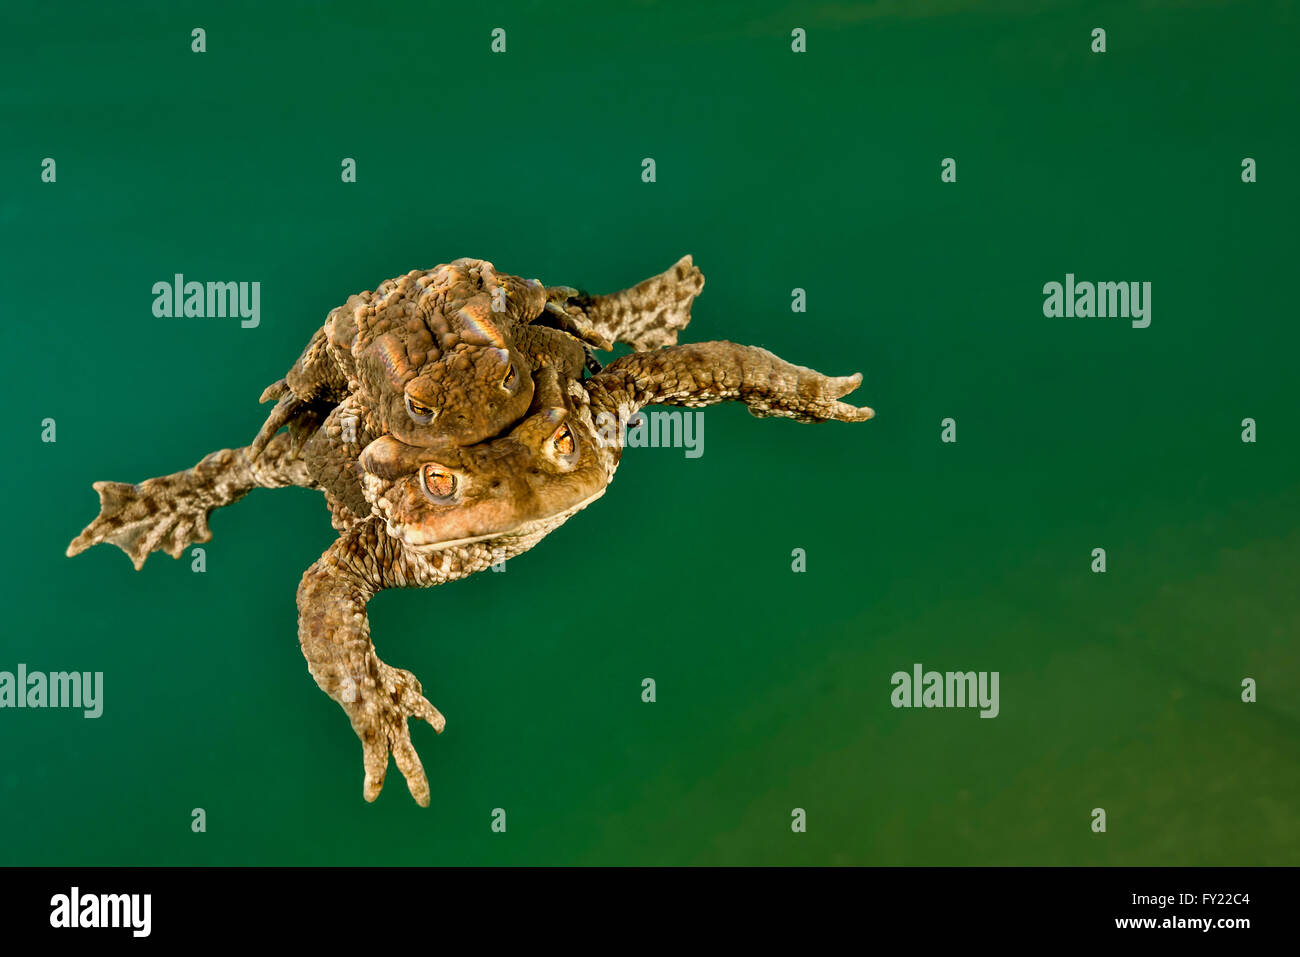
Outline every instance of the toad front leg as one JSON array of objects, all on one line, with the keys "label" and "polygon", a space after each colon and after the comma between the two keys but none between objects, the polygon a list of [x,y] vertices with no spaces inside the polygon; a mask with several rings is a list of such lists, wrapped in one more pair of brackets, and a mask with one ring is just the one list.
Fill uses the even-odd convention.
[{"label": "toad front leg", "polygon": [[389,666],[378,658],[370,636],[366,604],[382,588],[438,583],[420,579],[399,545],[382,532],[382,522],[374,519],[359,524],[339,538],[305,574],[298,591],[299,640],[311,674],[320,688],[343,708],[362,743],[365,774],[362,796],[373,802],[383,787],[391,752],[416,802],[427,808],[431,799],[426,774],[411,740],[407,719],[418,718],[429,722],[439,734],[445,726],[445,718],[423,697],[421,684],[410,672]]},{"label": "toad front leg", "polygon": [[875,416],[872,409],[837,401],[860,385],[861,375],[833,377],[788,362],[762,348],[720,341],[682,345],[622,356],[585,383],[595,410],[627,416],[647,405],[664,404],[697,407],[728,401],[742,401],[756,417],[788,417],[804,422],[864,421]]},{"label": "toad front leg", "polygon": [[248,448],[214,451],[190,469],[134,484],[100,481],[92,486],[100,495],[101,514],[66,547],[69,558],[98,543],[109,542],[121,548],[139,571],[150,553],[159,549],[178,559],[186,546],[211,540],[208,519],[213,510],[237,502],[255,488],[316,487],[300,454],[292,447],[290,435],[277,435],[256,461]]}]

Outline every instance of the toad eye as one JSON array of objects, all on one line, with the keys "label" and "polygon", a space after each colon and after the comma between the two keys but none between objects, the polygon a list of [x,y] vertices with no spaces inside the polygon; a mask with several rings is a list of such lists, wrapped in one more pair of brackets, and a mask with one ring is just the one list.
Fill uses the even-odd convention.
[{"label": "toad eye", "polygon": [[563,425],[555,434],[552,438],[552,442],[553,448],[558,455],[567,457],[573,455],[576,448],[576,443],[572,432],[568,425]]},{"label": "toad eye", "polygon": [[512,363],[510,364],[502,381],[502,388],[509,390],[514,384],[516,377],[515,369]]},{"label": "toad eye", "polygon": [[413,420],[419,424],[428,424],[432,421],[436,414],[436,410],[413,399],[408,394],[405,398],[406,408],[408,413]]},{"label": "toad eye", "polygon": [[423,490],[428,498],[436,504],[446,504],[452,500],[456,493],[458,485],[458,481],[455,474],[436,464],[425,464],[421,470],[421,482]]}]

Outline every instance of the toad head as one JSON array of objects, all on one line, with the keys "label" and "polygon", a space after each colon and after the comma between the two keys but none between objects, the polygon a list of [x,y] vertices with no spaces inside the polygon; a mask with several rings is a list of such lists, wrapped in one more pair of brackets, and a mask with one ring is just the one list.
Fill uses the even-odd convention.
[{"label": "toad head", "polygon": [[609,454],[601,447],[587,407],[563,386],[556,368],[547,364],[538,371],[533,401],[522,421],[506,435],[471,447],[416,448],[388,434],[370,443],[359,457],[366,495],[387,523],[388,533],[416,550],[429,551],[542,529],[584,507],[603,493],[613,475]]}]

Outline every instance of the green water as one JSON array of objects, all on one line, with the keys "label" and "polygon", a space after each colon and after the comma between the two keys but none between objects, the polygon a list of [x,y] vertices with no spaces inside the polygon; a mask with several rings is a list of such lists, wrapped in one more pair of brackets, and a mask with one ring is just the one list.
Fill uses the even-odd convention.
[{"label": "green water", "polygon": [[[104,713],[0,709],[0,864],[490,864],[495,863],[1300,864],[1299,507],[1294,296],[1300,100],[1296,5],[1288,3],[944,3],[505,5],[436,9],[431,4],[13,5],[0,32],[4,133],[0,165],[7,430],[4,669],[103,671]],[[296,644],[295,586],[333,536],[319,494],[263,490],[214,517],[205,574],[158,554],[138,573],[110,546],[67,560],[64,546],[96,513],[93,479],[140,481],[248,441],[263,418],[258,393],[284,372],[329,309],[387,277],[464,256],[488,257],[503,270],[608,292],[661,270],[689,251],[708,278],[685,339],[750,342],[829,373],[864,372],[859,399],[879,412],[867,425],[802,426],[720,406],[706,412],[705,455],[631,449],[608,495],[507,568],[432,591],[383,592],[370,606],[380,656],[419,675],[448,730],[413,729],[433,787],[433,809],[416,808],[394,767],[376,805],[362,802],[360,748],[341,710],[314,687]],[[891,674],[924,667],[1000,673],[1000,713],[891,707]],[[151,285],[173,277],[261,282],[261,321],[154,318]],[[1043,316],[1043,284],[1078,279],[1152,282],[1152,324]],[[1258,161],[1258,183],[1241,182],[1242,157]],[[807,30],[807,53],[790,52],[791,28]],[[342,158],[357,159],[357,183],[340,182]],[[206,29],[207,53],[191,53],[191,28]],[[790,312],[792,288],[807,290],[807,313]],[[1107,53],[1089,51],[1095,26],[1107,29]],[[507,53],[489,52],[496,26],[507,29]],[[957,160],[957,182],[940,182],[942,158]],[[1107,573],[1089,571],[1095,547],[1107,549]],[[806,809],[807,833],[791,832],[791,809]],[[1244,417],[1257,420],[1258,442],[1240,441]],[[1244,677],[1258,682],[1258,702],[1240,701]],[[641,702],[642,678],[657,680],[657,702]],[[957,421],[957,443],[939,441],[945,417]],[[492,809],[506,809],[507,833],[492,833]],[[57,160],[57,182],[41,182],[43,158]],[[792,549],[806,549],[807,572],[791,572]],[[192,809],[206,810],[207,832],[191,832]]]}]

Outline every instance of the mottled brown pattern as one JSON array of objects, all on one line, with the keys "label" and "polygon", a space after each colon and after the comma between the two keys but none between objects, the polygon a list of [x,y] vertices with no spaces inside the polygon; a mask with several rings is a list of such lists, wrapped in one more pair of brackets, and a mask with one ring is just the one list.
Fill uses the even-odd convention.
[{"label": "mottled brown pattern", "polygon": [[575,295],[567,300],[566,312],[583,316],[591,327],[584,339],[598,343],[603,341],[628,343],[634,350],[643,351],[676,344],[678,332],[689,323],[691,304],[704,286],[704,275],[695,267],[691,256],[686,255],[663,274],[645,280],[633,287],[614,294],[599,296]]},{"label": "mottled brown pattern", "polygon": [[255,487],[276,488],[292,485],[315,487],[302,458],[293,448],[289,434],[276,435],[260,455],[254,459],[249,448],[225,449],[210,453],[191,469],[135,484],[100,481],[92,486],[100,495],[101,513],[67,548],[69,558],[100,542],[109,542],[121,548],[139,571],[151,551],[160,550],[178,559],[186,546],[211,540],[208,517],[214,509],[239,501]]},{"label": "mottled brown pattern", "polygon": [[[285,424],[296,434],[316,429],[325,409],[353,394],[374,414],[379,430],[418,446],[468,445],[499,434],[523,415],[532,399],[532,373],[543,364],[557,365],[564,376],[579,378],[587,358],[583,344],[608,349],[618,340],[642,349],[671,344],[689,321],[691,303],[703,286],[703,277],[687,255],[664,273],[618,293],[592,297],[565,286],[543,287],[539,282],[497,272],[492,263],[468,258],[385,281],[373,292],[362,292],[331,312],[286,377],[264,390],[262,400],[279,399],[252,445],[255,451]],[[432,418],[415,416],[412,404],[432,410]]]},{"label": "mottled brown pattern", "polygon": [[[214,508],[235,502],[254,487],[300,486],[322,490],[340,538],[305,572],[298,590],[299,642],[314,681],[344,709],[363,747],[364,797],[373,801],[383,786],[391,753],[415,800],[426,807],[431,799],[427,777],[410,737],[409,718],[425,720],[441,733],[446,723],[413,675],[379,660],[370,636],[367,604],[381,589],[438,585],[479,572],[527,550],[606,492],[622,455],[622,432],[605,428],[611,418],[624,421],[645,405],[657,403],[697,406],[735,400],[760,416],[784,416],[807,422],[866,420],[874,413],[838,400],[860,383],[861,376],[831,377],[788,363],[764,349],[715,341],[629,354],[584,381],[564,362],[538,364],[528,386],[530,400],[521,417],[496,438],[470,445],[416,446],[383,429],[381,420],[354,392],[337,395],[327,416],[323,392],[306,398],[322,421],[303,445],[302,431],[271,436],[258,457],[248,448],[213,452],[192,469],[135,485],[100,482],[101,514],[67,548],[71,556],[101,541],[119,545],[139,570],[150,551],[163,550],[177,557],[188,543],[210,539],[206,518]],[[362,319],[371,332],[388,319],[386,311]],[[653,342],[657,320],[635,326]],[[308,350],[329,350],[328,330]],[[624,304],[635,304],[638,294],[629,292]]]}]

